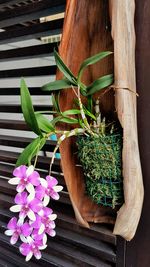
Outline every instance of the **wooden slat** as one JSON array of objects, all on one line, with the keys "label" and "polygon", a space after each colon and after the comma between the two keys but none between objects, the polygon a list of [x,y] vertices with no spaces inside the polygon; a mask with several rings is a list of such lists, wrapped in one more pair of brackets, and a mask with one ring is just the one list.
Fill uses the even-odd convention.
[{"label": "wooden slat", "polygon": [[[0,197],[1,205],[6,208],[9,209],[11,205],[12,206],[14,202],[13,199],[16,194],[16,192],[14,188],[15,187],[8,184],[6,180],[0,178],[1,182],[1,192]],[[71,204],[68,193],[63,191],[62,191],[58,194],[60,194],[60,199],[56,201],[53,201],[51,198],[51,207],[53,202],[54,205],[57,205],[57,209],[59,208],[60,202],[62,205],[71,206]],[[7,183],[7,187],[6,188],[6,184],[3,182],[5,182]]]},{"label": "wooden slat", "polygon": [[[64,244],[56,241],[55,238],[51,238],[48,243],[48,247],[46,251],[46,252],[43,253],[43,257],[40,261],[41,266],[52,266],[71,267],[80,266],[93,267],[98,266],[109,267],[113,266],[110,263],[100,260],[100,258],[92,256],[89,255],[85,252],[80,253],[79,247],[77,250],[77,247],[67,245],[65,247]],[[18,246],[18,244],[14,245],[15,249],[10,246],[9,243],[9,238],[4,236],[0,233],[0,238],[2,247],[7,248],[9,247],[10,251],[11,251],[16,254],[14,255],[19,255]],[[22,262],[21,266],[30,266],[23,262],[23,258],[22,256]],[[31,267],[33,261],[33,263],[37,262],[33,259],[34,260],[31,260],[30,265]],[[59,265],[59,258],[61,259],[61,265]],[[64,260],[64,263],[62,263],[62,260]],[[67,263],[67,259],[68,261],[69,259],[68,264]],[[55,259],[54,261],[53,263],[53,259]],[[50,250],[50,255],[49,253]],[[48,265],[45,264],[47,263]],[[40,265],[35,265],[38,266]]]},{"label": "wooden slat", "polygon": [[5,129],[10,129],[17,130],[17,129],[19,130],[30,131],[30,129],[24,121],[12,120],[8,120],[0,119],[0,128]]},{"label": "wooden slat", "polygon": [[56,14],[59,13],[64,12],[65,4],[65,0],[54,0],[56,1],[50,0],[42,0],[44,1],[34,2],[36,3],[31,3],[27,5],[22,8],[22,6],[18,7],[17,7],[14,9],[7,10],[1,13],[0,20],[0,28],[2,28],[14,25],[20,23],[33,20],[50,15]]},{"label": "wooden slat", "polygon": [[[4,96],[8,95],[6,96],[10,95],[8,96],[13,95],[20,95],[20,88],[15,87],[17,88],[11,87],[13,88],[0,88],[0,95],[6,95]],[[35,96],[40,95],[50,95],[50,93],[46,91],[41,90],[41,87],[30,87],[32,88],[28,88],[30,92],[31,95],[37,95]]]},{"label": "wooden slat", "polygon": [[[21,106],[16,104],[5,104],[1,103],[0,108],[0,112],[13,113],[22,113]],[[34,105],[34,109],[35,111],[39,111],[52,110],[52,106],[48,105]]]},{"label": "wooden slat", "polygon": [[[17,159],[19,155],[19,153],[18,152],[14,152],[10,151],[0,150],[0,161],[10,163],[15,164]],[[49,166],[50,162],[50,158],[48,157],[42,156],[38,156],[37,163],[36,165],[38,169],[39,168],[45,169],[47,170]],[[57,166],[59,172],[61,172],[60,163],[60,159],[55,159],[54,162],[54,166]]]},{"label": "wooden slat", "polygon": [[51,43],[32,46],[20,48],[12,49],[8,50],[0,51],[0,62],[12,60],[17,59],[17,60],[38,57],[43,57],[52,55],[53,51],[54,51],[54,47],[58,48],[58,43],[54,42],[55,43]]},{"label": "wooden slat", "polygon": [[63,19],[58,19],[53,21],[42,23],[38,23],[34,25],[27,27],[21,27],[21,28],[14,31],[13,26],[11,30],[2,32],[0,34],[0,44],[7,44],[13,42],[21,41],[22,39],[27,40],[35,38],[40,38],[40,37],[56,35],[61,33],[61,29],[63,24]]},{"label": "wooden slat", "polygon": [[[0,145],[7,146],[12,146],[22,148],[26,147],[30,142],[32,142],[33,139],[31,138],[16,136],[0,135]],[[56,142],[55,141],[47,140],[46,143],[42,149],[44,151],[54,152],[53,151],[56,144]]]},{"label": "wooden slat", "polygon": [[0,0],[0,9],[9,5],[17,4],[23,1],[24,0]]},{"label": "wooden slat", "polygon": [[56,71],[56,66],[46,66],[42,67],[26,68],[16,69],[6,70],[0,71],[0,78],[15,78],[24,76],[25,77],[43,76],[50,75],[55,75]]},{"label": "wooden slat", "polygon": [[[67,229],[63,229],[60,227],[58,227],[56,228],[57,232],[57,237],[54,239],[59,242],[59,243],[64,241],[69,244],[72,245],[74,245],[83,248],[84,251],[88,252],[89,255],[94,256],[100,256],[102,260],[103,259],[106,260],[106,259],[111,262],[115,262],[116,261],[116,257],[114,251],[114,247],[109,246],[107,243],[101,241],[95,240],[93,238],[86,236],[85,235],[82,239],[79,233],[71,233],[73,232]],[[4,226],[4,223],[1,224]]]}]

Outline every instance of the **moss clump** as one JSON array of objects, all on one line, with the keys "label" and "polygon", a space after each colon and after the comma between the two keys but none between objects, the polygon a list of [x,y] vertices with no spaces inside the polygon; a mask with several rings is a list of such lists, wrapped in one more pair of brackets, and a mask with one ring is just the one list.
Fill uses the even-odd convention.
[{"label": "moss clump", "polygon": [[122,171],[122,134],[108,134],[106,135],[99,135],[98,137],[88,136],[80,136],[77,141],[78,151],[78,156],[83,167],[85,178],[86,189],[87,193],[97,204],[101,204],[105,206],[111,206],[113,209],[116,205],[120,205],[123,201],[123,194]]}]

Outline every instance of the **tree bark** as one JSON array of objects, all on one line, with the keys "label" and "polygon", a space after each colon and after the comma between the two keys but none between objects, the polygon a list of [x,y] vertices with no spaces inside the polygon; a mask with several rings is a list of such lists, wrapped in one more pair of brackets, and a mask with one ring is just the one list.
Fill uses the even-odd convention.
[{"label": "tree bark", "polygon": [[[61,43],[59,48],[59,52],[64,61],[75,75],[77,74],[80,64],[84,59],[101,51],[112,51],[113,41],[112,43],[111,33],[109,29],[109,22],[108,1],[90,0],[84,0],[80,1],[74,0],[68,0],[66,8],[64,25]],[[89,227],[88,222],[99,222],[114,223],[116,212],[112,209],[103,207],[93,203],[90,198],[86,196],[85,191],[83,172],[80,167],[77,167],[77,157],[75,152],[77,151],[74,138],[69,138],[63,142],[60,148],[62,168],[70,197],[75,213],[77,219],[79,223],[86,227]],[[98,63],[88,68],[84,73],[83,82],[89,85],[92,81],[101,76],[109,73],[113,73],[113,58],[109,57]],[[72,90],[61,90],[60,101],[61,110],[71,109],[72,107],[75,96]],[[114,97],[113,92],[110,92],[102,98],[101,109],[105,114],[111,114],[114,109]],[[58,70],[57,75],[57,79],[61,79],[62,75]]]},{"label": "tree bark", "polygon": [[[123,167],[124,189],[124,194],[125,202],[118,212],[118,213],[114,229],[114,234],[123,236],[126,240],[130,240],[134,237],[138,224],[140,218],[144,193],[141,166],[139,152],[137,130],[136,107],[136,93],[135,66],[135,42],[134,19],[135,5],[134,0],[128,0],[124,1],[116,0],[110,0],[110,10],[112,22],[112,36],[114,40],[114,65],[115,83],[115,87],[121,89],[116,89],[115,98],[115,104],[118,117],[123,129]],[[124,89],[124,88],[128,88],[135,92],[134,93]]]}]

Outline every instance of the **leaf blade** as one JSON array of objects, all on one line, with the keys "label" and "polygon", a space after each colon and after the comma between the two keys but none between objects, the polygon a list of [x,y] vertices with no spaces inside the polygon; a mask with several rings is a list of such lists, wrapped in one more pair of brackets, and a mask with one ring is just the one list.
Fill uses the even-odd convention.
[{"label": "leaf blade", "polygon": [[76,85],[76,78],[70,70],[63,61],[61,57],[59,55],[55,49],[54,52],[54,53],[56,64],[59,69],[70,82],[74,85]]},{"label": "leaf blade", "polygon": [[84,60],[80,67],[78,74],[78,81],[79,81],[84,70],[87,66],[94,64],[106,57],[112,54],[114,52],[108,51],[103,51],[105,52],[101,52],[95,55]]},{"label": "leaf blade", "polygon": [[112,84],[113,82],[113,75],[111,74],[107,75],[106,75],[96,80],[90,85],[87,88],[87,96],[92,95],[95,93],[96,93],[102,89]]},{"label": "leaf blade", "polygon": [[54,91],[64,89],[70,88],[71,86],[70,80],[69,82],[67,79],[63,79],[61,80],[57,80],[46,84],[41,87],[42,90],[45,91]]},{"label": "leaf blade", "polygon": [[27,86],[24,80],[25,79],[21,79],[21,84],[20,88],[21,96],[21,106],[24,118],[28,126],[38,135],[42,135],[42,133],[38,126],[38,124],[34,113],[34,109],[32,103],[31,97]]},{"label": "leaf blade", "polygon": [[53,126],[50,122],[46,117],[39,113],[37,113],[35,114],[38,124],[39,128],[43,131],[47,133],[51,132],[55,132],[53,131],[55,130]]},{"label": "leaf blade", "polygon": [[36,155],[37,151],[41,149],[44,145],[46,141],[47,140],[43,137],[39,136],[31,142],[23,151],[20,155],[16,163],[16,166],[18,166],[22,165],[27,164],[29,160],[30,160]]}]

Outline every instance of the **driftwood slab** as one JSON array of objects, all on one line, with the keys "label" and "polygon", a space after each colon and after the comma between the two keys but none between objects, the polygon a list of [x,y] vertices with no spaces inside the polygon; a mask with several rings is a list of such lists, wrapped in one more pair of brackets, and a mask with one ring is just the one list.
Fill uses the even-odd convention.
[{"label": "driftwood slab", "polygon": [[[108,1],[90,0],[84,0],[80,1],[72,0],[68,0],[67,3],[62,38],[61,43],[59,48],[59,52],[64,61],[76,76],[80,65],[84,59],[101,51],[113,51],[112,44],[113,44],[109,27],[109,22]],[[88,222],[99,222],[114,223],[116,215],[116,212],[109,208],[101,207],[91,201],[91,199],[86,196],[85,191],[83,173],[81,167],[77,167],[77,157],[74,137],[63,142],[60,148],[62,167],[66,183],[74,209],[76,217],[79,223],[86,227],[89,227]],[[95,79],[105,74],[113,73],[113,57],[110,57],[103,60],[102,62],[92,66],[87,69],[84,74],[83,80],[86,84],[90,84]],[[70,109],[72,107],[75,96],[72,90],[62,90],[60,96],[60,105],[62,110]],[[114,97],[111,91],[107,96],[102,98],[102,108],[105,113],[109,113],[111,114],[114,109]],[[63,78],[58,70],[57,75],[57,79]]]},{"label": "driftwood slab", "polygon": [[[127,240],[131,240],[134,236],[137,228],[141,213],[144,193],[140,159],[139,153],[137,131],[136,108],[136,93],[135,66],[135,42],[134,19],[135,5],[134,0],[127,0],[123,1],[117,0],[110,0],[110,11],[112,22],[112,36],[114,40],[114,64],[115,84],[116,88],[121,88],[116,90],[115,97],[115,104],[119,120],[123,129],[123,166],[124,188],[124,194],[125,202],[118,212],[118,213],[114,229],[114,234],[123,236]],[[124,88],[128,88],[135,92],[134,93]]]}]

